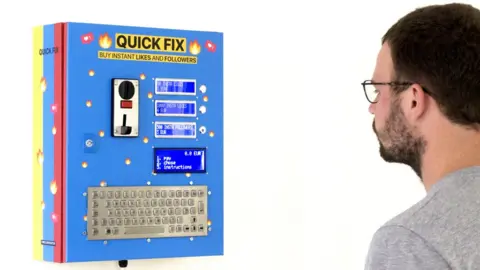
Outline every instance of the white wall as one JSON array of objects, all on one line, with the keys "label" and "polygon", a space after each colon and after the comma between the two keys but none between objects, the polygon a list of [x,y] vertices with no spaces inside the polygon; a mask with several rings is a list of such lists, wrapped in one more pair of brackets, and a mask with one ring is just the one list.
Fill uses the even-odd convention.
[{"label": "white wall", "polygon": [[[406,167],[386,164],[378,157],[378,145],[371,129],[371,116],[359,82],[371,77],[381,35],[398,17],[420,5],[435,3],[435,1],[390,1],[376,4],[372,1],[329,2],[316,7],[307,0],[290,1],[276,6],[250,1],[134,1],[63,1],[46,0],[37,2],[32,6],[18,2],[2,3],[1,39],[0,48],[3,53],[0,63],[5,70],[1,78],[8,79],[2,91],[1,121],[3,125],[0,143],[2,178],[1,248],[8,249],[0,254],[2,269],[59,269],[63,267],[31,261],[30,149],[31,145],[31,29],[33,25],[62,21],[72,21],[220,31],[225,32],[225,116],[226,146],[225,257],[138,261],[131,261],[128,269],[209,269],[213,270],[258,269],[312,269],[347,270],[361,269],[372,233],[385,221],[409,206],[425,194],[414,174]],[[69,269],[117,269],[114,262],[62,266]],[[21,13],[9,22],[4,15]],[[256,112],[254,108],[267,110],[263,115]]]}]

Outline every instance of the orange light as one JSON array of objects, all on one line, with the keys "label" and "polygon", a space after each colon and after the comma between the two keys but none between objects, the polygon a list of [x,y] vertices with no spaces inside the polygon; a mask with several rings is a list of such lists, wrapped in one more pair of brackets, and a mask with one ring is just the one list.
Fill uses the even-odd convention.
[{"label": "orange light", "polygon": [[40,81],[40,88],[42,92],[45,92],[47,88],[47,82],[45,77],[42,77]]},{"label": "orange light", "polygon": [[189,49],[191,54],[196,55],[198,55],[201,51],[201,47],[197,40],[193,40],[195,41],[191,41],[190,44]]},{"label": "orange light", "polygon": [[99,46],[104,49],[106,49],[110,48],[112,44],[112,40],[107,33],[104,34],[99,36]]},{"label": "orange light", "polygon": [[53,195],[55,195],[57,192],[57,185],[55,180],[52,180],[50,184],[50,190]]},{"label": "orange light", "polygon": [[44,155],[42,150],[38,150],[37,155],[37,161],[39,164],[43,164],[44,159]]}]

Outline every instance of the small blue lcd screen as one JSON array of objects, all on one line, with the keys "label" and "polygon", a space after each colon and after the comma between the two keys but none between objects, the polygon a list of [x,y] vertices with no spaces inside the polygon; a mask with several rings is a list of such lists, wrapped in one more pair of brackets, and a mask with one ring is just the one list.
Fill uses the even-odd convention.
[{"label": "small blue lcd screen", "polygon": [[196,105],[195,101],[161,101],[157,100],[159,101],[155,101],[155,112],[156,116],[196,116]]},{"label": "small blue lcd screen", "polygon": [[154,173],[206,173],[206,148],[154,148]]},{"label": "small blue lcd screen", "polygon": [[160,138],[196,138],[196,122],[190,123],[172,123],[156,122],[154,127],[155,131],[155,137]]},{"label": "small blue lcd screen", "polygon": [[183,80],[175,80],[161,79],[157,79],[155,83],[156,83],[156,87],[155,88],[156,94],[177,94],[194,95],[196,91],[195,81]]}]

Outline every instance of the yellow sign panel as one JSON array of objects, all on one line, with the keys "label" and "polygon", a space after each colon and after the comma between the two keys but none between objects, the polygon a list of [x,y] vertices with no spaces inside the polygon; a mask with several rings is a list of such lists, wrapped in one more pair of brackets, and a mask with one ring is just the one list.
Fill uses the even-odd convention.
[{"label": "yellow sign panel", "polygon": [[171,55],[154,54],[136,53],[113,52],[109,51],[98,51],[98,59],[121,60],[137,61],[156,62],[172,63],[187,64],[197,64],[198,60],[196,56]]},{"label": "yellow sign panel", "polygon": [[136,35],[130,34],[116,33],[115,38],[115,48],[119,49],[140,50],[157,51],[164,52],[187,53],[187,42],[186,38],[159,36]]}]

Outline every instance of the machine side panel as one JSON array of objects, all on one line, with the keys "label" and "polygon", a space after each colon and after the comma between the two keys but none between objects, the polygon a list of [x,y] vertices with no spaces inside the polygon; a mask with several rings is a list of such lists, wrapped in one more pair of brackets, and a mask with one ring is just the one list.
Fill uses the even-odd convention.
[{"label": "machine side panel", "polygon": [[[223,37],[222,33],[91,24],[67,23],[66,84],[66,206],[66,262],[125,260],[223,255],[223,142],[224,138],[223,121]],[[104,197],[110,192],[116,196],[115,188],[130,187],[132,192],[172,187],[180,197],[171,197],[172,205],[162,205],[170,199],[157,196],[141,198],[131,198],[130,191],[121,193],[123,197]],[[189,198],[184,196],[190,189],[201,190],[202,199],[209,199],[206,209],[198,207],[199,211],[205,211],[208,217],[192,214],[196,204],[184,206],[182,199],[189,203]],[[173,162],[164,166],[160,160],[169,154],[179,162],[193,162],[203,169],[192,172]],[[191,237],[189,228],[198,229],[191,224],[201,222],[202,233]],[[174,237],[166,236],[172,226],[180,227],[183,231]],[[126,222],[131,225],[135,222],[147,222],[152,227],[125,227]],[[206,150],[185,151],[186,157],[180,159],[178,148]],[[106,214],[107,210],[93,213],[96,208],[111,207],[110,216],[98,216]],[[120,86],[126,79],[133,83],[119,93]],[[175,80],[192,81],[180,89]],[[104,238],[105,231],[124,239]],[[207,157],[198,162],[198,152]],[[156,234],[161,224],[166,231]],[[162,81],[162,85],[156,88],[156,81]],[[183,220],[174,215],[183,213]],[[103,201],[95,201],[97,194]],[[143,214],[148,204],[150,210]],[[182,201],[182,206],[174,203]]]},{"label": "machine side panel", "polygon": [[58,212],[55,204],[58,196],[61,196],[61,189],[59,189],[62,179],[56,178],[55,170],[56,166],[55,153],[55,143],[56,137],[59,133],[55,123],[55,116],[58,108],[55,103],[56,88],[58,88],[55,71],[55,59],[58,52],[55,42],[55,25],[46,25],[35,28],[34,33],[34,45],[35,49],[34,64],[34,93],[33,97],[34,103],[34,150],[36,153],[36,161],[34,167],[34,237],[35,241],[34,246],[34,257],[37,259],[52,262],[57,261],[55,255],[55,251],[62,248],[62,244],[56,236],[57,223],[60,223],[61,212]]}]

